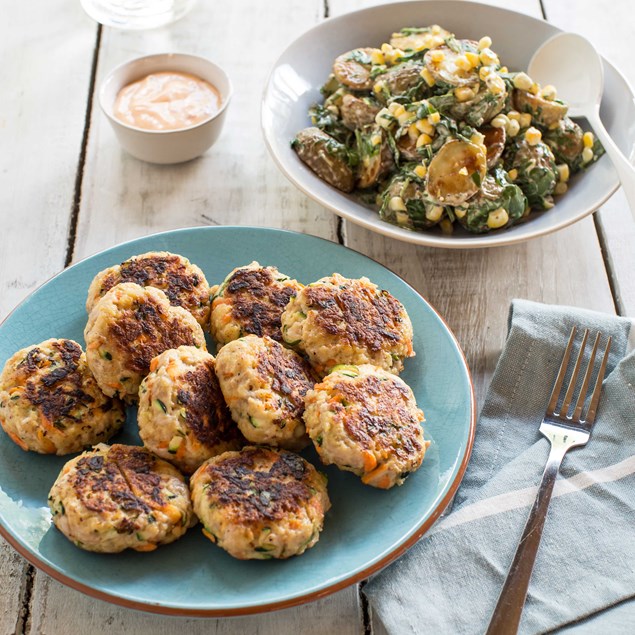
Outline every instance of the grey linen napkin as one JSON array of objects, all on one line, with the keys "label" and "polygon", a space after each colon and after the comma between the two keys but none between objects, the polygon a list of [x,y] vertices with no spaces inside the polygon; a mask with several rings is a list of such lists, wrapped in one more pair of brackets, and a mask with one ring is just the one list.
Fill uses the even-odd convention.
[{"label": "grey linen napkin", "polygon": [[371,580],[364,589],[374,614],[391,634],[425,633],[438,634],[484,634],[526,520],[549,450],[549,443],[538,430],[573,323],[613,336],[612,349],[596,424],[589,445],[567,453],[554,492],[520,627],[521,634],[545,633],[560,630],[564,633],[635,633],[635,583],[635,352],[626,357],[630,320],[574,308],[543,305],[519,299],[512,303],[508,338],[499,361],[479,419],[471,461],[451,512],[403,557]]}]

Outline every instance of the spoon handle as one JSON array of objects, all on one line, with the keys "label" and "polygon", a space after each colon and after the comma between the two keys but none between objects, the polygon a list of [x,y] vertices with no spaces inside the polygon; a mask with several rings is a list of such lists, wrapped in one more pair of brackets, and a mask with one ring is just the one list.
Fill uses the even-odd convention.
[{"label": "spoon handle", "polygon": [[624,155],[614,142],[603,125],[599,116],[598,110],[588,113],[587,118],[595,134],[601,142],[612,162],[616,170],[634,218],[635,220],[635,168]]}]

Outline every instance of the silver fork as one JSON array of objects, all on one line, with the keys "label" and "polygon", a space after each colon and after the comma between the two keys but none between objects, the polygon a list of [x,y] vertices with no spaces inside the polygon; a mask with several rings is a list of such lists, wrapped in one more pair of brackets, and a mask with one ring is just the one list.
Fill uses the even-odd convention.
[{"label": "silver fork", "polygon": [[597,411],[612,338],[608,338],[586,414],[583,419],[582,414],[594,369],[601,333],[597,334],[573,412],[569,414],[590,330],[585,330],[573,371],[561,405],[558,410],[558,403],[567,372],[577,330],[574,325],[544,417],[539,430],[551,443],[550,452],[536,497],[488,628],[487,635],[512,635],[517,633],[537,552],[541,538],[548,507],[557,475],[566,452],[571,448],[585,445],[589,439]]}]

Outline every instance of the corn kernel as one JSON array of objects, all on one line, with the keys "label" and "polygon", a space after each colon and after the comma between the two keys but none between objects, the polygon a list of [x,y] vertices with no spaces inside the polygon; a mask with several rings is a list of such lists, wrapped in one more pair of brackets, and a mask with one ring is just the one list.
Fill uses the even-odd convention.
[{"label": "corn kernel", "polygon": [[466,167],[464,165],[463,167],[459,169],[458,173],[463,176],[467,176],[468,175],[468,171]]},{"label": "corn kernel", "polygon": [[518,170],[516,169],[512,169],[508,171],[508,176],[511,181],[515,181],[517,179],[518,175]]},{"label": "corn kernel", "polygon": [[593,152],[592,148],[586,147],[583,149],[582,156],[582,160],[585,164],[590,162],[593,158]]},{"label": "corn kernel", "polygon": [[437,205],[427,209],[425,213],[426,219],[432,222],[438,222],[442,215],[444,210],[443,206]]},{"label": "corn kernel", "polygon": [[416,123],[413,123],[409,125],[408,130],[408,134],[409,138],[413,141],[416,141],[420,133],[419,129],[417,127]]},{"label": "corn kernel", "polygon": [[471,136],[470,138],[470,142],[476,145],[483,145],[484,143],[484,136],[482,133],[478,132],[474,132]]},{"label": "corn kernel", "polygon": [[559,182],[555,187],[553,192],[557,195],[561,195],[565,193],[568,189],[568,185],[567,184],[563,182]]},{"label": "corn kernel", "polygon": [[540,85],[534,82],[531,87],[530,86],[529,92],[534,95],[538,95],[540,91]]},{"label": "corn kernel", "polygon": [[475,96],[474,90],[468,86],[464,86],[462,87],[458,87],[454,89],[454,96],[458,102],[464,102],[472,100]]},{"label": "corn kernel", "polygon": [[488,88],[493,94],[497,95],[502,94],[505,90],[505,82],[501,77],[494,73],[490,73],[486,78],[485,81]]},{"label": "corn kernel", "polygon": [[556,165],[559,177],[559,181],[565,183],[569,180],[570,176],[570,170],[568,165],[566,163],[562,164]]},{"label": "corn kernel", "polygon": [[427,169],[425,165],[424,164],[420,164],[415,167],[413,171],[419,178],[423,178],[425,177],[427,173]]},{"label": "corn kernel", "polygon": [[416,146],[417,148],[421,147],[425,145],[429,145],[432,141],[432,140],[431,136],[425,133],[422,133],[418,138],[416,142]]},{"label": "corn kernel", "polygon": [[547,210],[553,208],[555,204],[554,204],[552,196],[543,200],[543,206],[545,210]]},{"label": "corn kernel", "polygon": [[441,33],[441,27],[437,24],[435,24],[431,26],[431,33],[437,35]]},{"label": "corn kernel", "polygon": [[389,107],[390,110],[395,117],[399,117],[401,115],[406,112],[406,110],[404,106],[395,102],[392,102]]},{"label": "corn kernel", "polygon": [[406,211],[406,207],[403,199],[399,196],[393,196],[389,202],[389,206],[392,211]]},{"label": "corn kernel", "polygon": [[525,72],[520,72],[514,77],[513,82],[514,87],[520,90],[528,90],[533,86],[533,82],[529,76]]},{"label": "corn kernel", "polygon": [[521,121],[520,120],[520,114],[518,111],[512,110],[507,113],[507,117],[511,120]]},{"label": "corn kernel", "polygon": [[465,55],[461,55],[456,57],[455,62],[456,67],[464,71],[469,71],[472,69],[472,65],[468,59]]},{"label": "corn kernel", "polygon": [[428,86],[432,86],[436,83],[434,78],[428,70],[427,68],[423,68],[420,72],[420,76],[424,79]]},{"label": "corn kernel", "polygon": [[453,232],[453,225],[449,218],[444,218],[439,222],[439,226],[443,234],[447,235],[451,235]]},{"label": "corn kernel", "polygon": [[485,36],[480,39],[478,43],[478,47],[479,51],[490,48],[492,44],[492,40],[489,36]]},{"label": "corn kernel", "polygon": [[339,116],[339,108],[334,104],[330,104],[332,105],[327,106],[327,110],[336,116],[336,117]]},{"label": "corn kernel", "polygon": [[371,144],[374,146],[380,145],[382,141],[382,137],[381,134],[373,134],[371,137]]},{"label": "corn kernel", "polygon": [[496,115],[491,121],[490,125],[495,128],[507,128],[510,120],[507,116],[503,114]]},{"label": "corn kernel", "polygon": [[370,56],[372,64],[375,65],[384,65],[385,61],[383,53],[379,50],[373,50]]},{"label": "corn kernel", "polygon": [[404,125],[411,121],[415,118],[415,114],[411,112],[407,111],[404,110],[404,112],[397,116],[400,125]]},{"label": "corn kernel", "polygon": [[546,85],[540,90],[540,94],[543,99],[551,101],[555,99],[557,95],[556,88],[552,85]]},{"label": "corn kernel", "polygon": [[527,113],[521,113],[520,115],[520,119],[519,121],[521,128],[526,128],[530,126],[532,121],[532,119],[531,114]]},{"label": "corn kernel", "polygon": [[457,218],[461,219],[467,214],[467,210],[466,209],[457,207],[458,208],[454,208],[454,213]]},{"label": "corn kernel", "polygon": [[395,216],[396,220],[399,225],[404,226],[409,224],[409,217],[407,213],[403,211],[396,211]]},{"label": "corn kernel", "polygon": [[479,78],[483,81],[485,81],[489,74],[492,73],[493,69],[491,67],[487,66],[481,66],[479,70]]},{"label": "corn kernel", "polygon": [[594,135],[592,132],[588,131],[584,133],[583,138],[583,143],[585,148],[592,148],[594,143]]},{"label": "corn kernel", "polygon": [[500,228],[507,224],[509,220],[509,216],[507,211],[502,207],[501,207],[493,211],[488,214],[487,225],[492,229]]},{"label": "corn kernel", "polygon": [[381,52],[385,54],[390,52],[394,49],[393,48],[390,44],[386,43],[383,43],[381,46]]},{"label": "corn kernel", "polygon": [[373,88],[373,92],[378,95],[381,94],[385,86],[385,82],[383,81],[379,81],[374,84]]},{"label": "corn kernel", "polygon": [[394,49],[389,53],[385,55],[385,59],[387,63],[395,64],[403,58],[404,54],[403,50],[398,49]]},{"label": "corn kernel", "polygon": [[559,126],[559,122],[555,122],[551,124],[548,127],[549,130],[554,130],[558,128]]},{"label": "corn kernel", "polygon": [[501,73],[508,73],[509,71],[508,67],[506,66],[501,66],[499,70],[500,70]]},{"label": "corn kernel", "polygon": [[526,130],[524,137],[529,145],[534,146],[540,142],[542,138],[542,134],[536,127],[531,127]]},{"label": "corn kernel", "polygon": [[520,125],[518,121],[516,120],[510,120],[508,125],[506,127],[506,132],[508,136],[513,137],[514,137],[519,133],[520,129]]},{"label": "corn kernel", "polygon": [[439,123],[441,119],[440,113],[438,112],[434,112],[430,114],[429,114],[427,118],[427,120],[431,125],[435,125]]},{"label": "corn kernel", "polygon": [[487,65],[493,65],[499,63],[499,59],[497,55],[489,48],[484,48],[486,49],[481,50],[479,57],[482,64]]},{"label": "corn kernel", "polygon": [[434,126],[426,119],[420,119],[415,124],[419,132],[428,134],[433,135],[435,131]]},{"label": "corn kernel", "polygon": [[432,62],[437,64],[441,62],[445,59],[445,53],[442,51],[437,50],[433,50],[430,54],[430,58]]},{"label": "corn kernel", "polygon": [[473,52],[469,51],[465,53],[466,60],[467,59],[468,60],[472,68],[476,68],[480,63],[480,59],[479,55]]},{"label": "corn kernel", "polygon": [[379,126],[385,129],[389,129],[392,123],[391,119],[389,117],[391,112],[386,108],[382,108],[376,116],[375,121]]},{"label": "corn kernel", "polygon": [[427,48],[432,49],[439,47],[445,44],[445,40],[442,36],[438,35],[428,38],[427,44]]}]

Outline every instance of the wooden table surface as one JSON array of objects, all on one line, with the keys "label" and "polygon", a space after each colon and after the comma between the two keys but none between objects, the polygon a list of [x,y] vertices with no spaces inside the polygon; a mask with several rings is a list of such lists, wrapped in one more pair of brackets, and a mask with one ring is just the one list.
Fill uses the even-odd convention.
[{"label": "wooden table surface", "polygon": [[[508,306],[514,296],[635,316],[635,225],[620,190],[599,212],[558,233],[518,245],[490,250],[449,251],[420,247],[388,239],[341,220],[301,194],[279,172],[266,151],[259,125],[260,96],[270,67],[292,38],[324,19],[374,3],[362,0],[228,0],[200,1],[190,15],[170,27],[144,32],[123,32],[97,26],[81,9],[78,0],[4,2],[0,24],[0,87],[0,220],[0,317],[4,317],[25,295],[69,264],[120,242],[159,231],[195,225],[262,225],[287,228],[328,238],[373,257],[406,278],[445,316],[468,356],[480,405],[505,337]],[[206,55],[224,67],[234,80],[235,93],[221,141],[201,159],[179,166],[152,166],[123,154],[98,106],[96,92],[104,76],[118,63],[139,55],[173,50]],[[66,587],[37,571],[2,541],[0,554],[0,633],[84,634],[103,633],[168,634],[179,628],[188,633],[343,634],[381,632],[355,586],[308,605],[255,617],[229,619],[184,619],[145,614],[98,601]],[[497,0],[493,3],[547,19],[562,28],[582,33],[635,84],[632,50],[633,24],[630,0]]]}]

